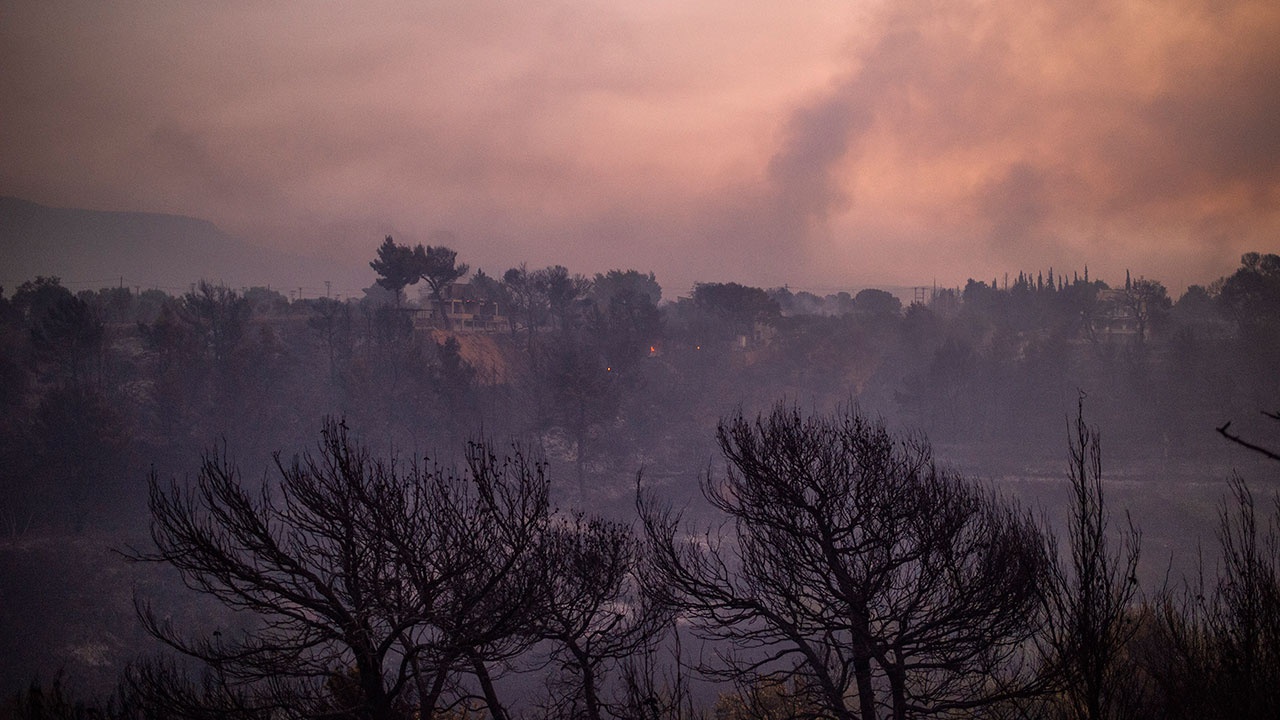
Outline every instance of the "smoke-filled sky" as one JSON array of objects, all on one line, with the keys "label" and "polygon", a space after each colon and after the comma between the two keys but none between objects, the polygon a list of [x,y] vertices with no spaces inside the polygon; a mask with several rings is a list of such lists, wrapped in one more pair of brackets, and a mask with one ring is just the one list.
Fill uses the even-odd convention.
[{"label": "smoke-filled sky", "polygon": [[655,271],[670,292],[704,280],[828,291],[870,285],[958,284],[1026,269],[1080,270],[1115,281],[1125,272],[1162,279],[1174,290],[1228,273],[1244,251],[1280,249],[1280,2],[1221,0],[982,0],[782,3],[739,0],[599,0],[304,3],[267,0],[0,0],[0,193],[56,206],[174,213],[202,217],[250,241],[365,266],[385,233],[406,244],[444,242],[491,275],[523,261],[591,273],[617,267]]}]

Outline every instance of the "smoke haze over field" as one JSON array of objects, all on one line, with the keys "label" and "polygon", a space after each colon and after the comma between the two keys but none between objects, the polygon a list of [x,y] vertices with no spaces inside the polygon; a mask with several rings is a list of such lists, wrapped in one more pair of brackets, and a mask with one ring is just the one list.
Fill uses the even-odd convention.
[{"label": "smoke haze over field", "polygon": [[1275,250],[1280,233],[1280,81],[1280,7],[1270,2],[1183,0],[1165,3],[931,2],[813,2],[796,8],[767,3],[468,2],[359,4],[88,2],[7,2],[0,18],[0,194],[60,207],[171,213],[203,218],[251,242],[364,268],[382,234],[415,244],[439,230],[453,231],[461,259],[494,272],[527,259],[532,267],[559,262],[588,273],[615,267],[651,268],[670,289],[705,280],[834,288],[873,284],[957,284],[1024,268],[1083,268],[1114,282],[1129,268],[1180,289],[1228,273],[1245,250]]}]

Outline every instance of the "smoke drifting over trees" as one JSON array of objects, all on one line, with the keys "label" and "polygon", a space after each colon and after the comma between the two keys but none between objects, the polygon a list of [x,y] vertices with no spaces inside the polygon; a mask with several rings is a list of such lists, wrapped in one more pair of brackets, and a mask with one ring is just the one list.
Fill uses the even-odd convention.
[{"label": "smoke drifting over trees", "polygon": [[[1273,406],[1280,392],[1280,257],[1250,252],[1231,275],[1190,288],[1174,301],[1160,281],[1134,273],[1112,287],[1086,271],[1040,270],[902,297],[874,288],[828,294],[700,282],[687,297],[667,297],[654,273],[620,269],[587,277],[560,265],[475,271],[448,246],[403,246],[391,238],[369,249],[378,278],[361,299],[291,298],[273,290],[201,283],[179,296],[116,287],[76,293],[43,276],[0,295],[0,476],[7,629],[34,642],[9,650],[8,678],[67,669],[60,685],[34,687],[6,706],[17,713],[124,682],[110,711],[255,717],[654,717],[692,717],[924,717],[928,716],[1257,717],[1273,704],[1277,575],[1271,514],[1253,495],[1275,477]],[[67,639],[31,595],[85,543],[110,544],[141,563],[66,574],[67,582],[108,599],[116,614]],[[1167,499],[1236,466],[1243,470],[1217,512],[1221,564],[1187,565],[1195,540]],[[140,583],[141,627],[120,592],[124,572]],[[1159,588],[1148,564],[1188,571]],[[1126,480],[1119,494],[1102,489],[1114,472]],[[175,569],[196,598],[174,586],[164,569]],[[403,292],[418,279],[431,286],[416,299]]]}]

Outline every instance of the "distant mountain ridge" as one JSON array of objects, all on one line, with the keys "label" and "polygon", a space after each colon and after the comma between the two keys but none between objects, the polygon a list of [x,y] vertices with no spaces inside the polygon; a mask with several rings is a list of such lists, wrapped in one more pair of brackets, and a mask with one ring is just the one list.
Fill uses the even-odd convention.
[{"label": "distant mountain ridge", "polygon": [[202,279],[235,287],[267,285],[283,289],[302,287],[307,294],[324,294],[324,279],[347,285],[357,281],[355,277],[360,268],[343,268],[332,262],[285,253],[252,244],[225,233],[208,220],[169,214],[54,208],[12,197],[0,197],[0,283],[9,295],[17,285],[38,275],[59,276],[73,290],[111,286],[121,283],[129,287],[158,288],[177,293],[187,290],[190,284]]}]

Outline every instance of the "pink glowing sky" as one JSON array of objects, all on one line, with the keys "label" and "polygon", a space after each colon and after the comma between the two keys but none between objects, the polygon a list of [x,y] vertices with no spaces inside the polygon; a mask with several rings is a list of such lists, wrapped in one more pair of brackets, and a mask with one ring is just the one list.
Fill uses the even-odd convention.
[{"label": "pink glowing sky", "polygon": [[1164,280],[1173,291],[1229,273],[1244,251],[1280,247],[1280,3],[1203,0],[1134,1],[960,0],[949,2],[556,1],[531,3],[468,1],[328,3],[167,0],[6,0],[0,4],[0,193],[55,206],[173,213],[206,218],[249,241],[365,267],[385,233],[409,244],[447,237],[462,259],[493,274],[524,261],[590,273],[617,267],[653,270],[676,293],[697,281],[725,281],[826,291],[872,285],[958,284],[1024,270],[1089,268],[1095,277],[1122,279],[1124,270]]}]

